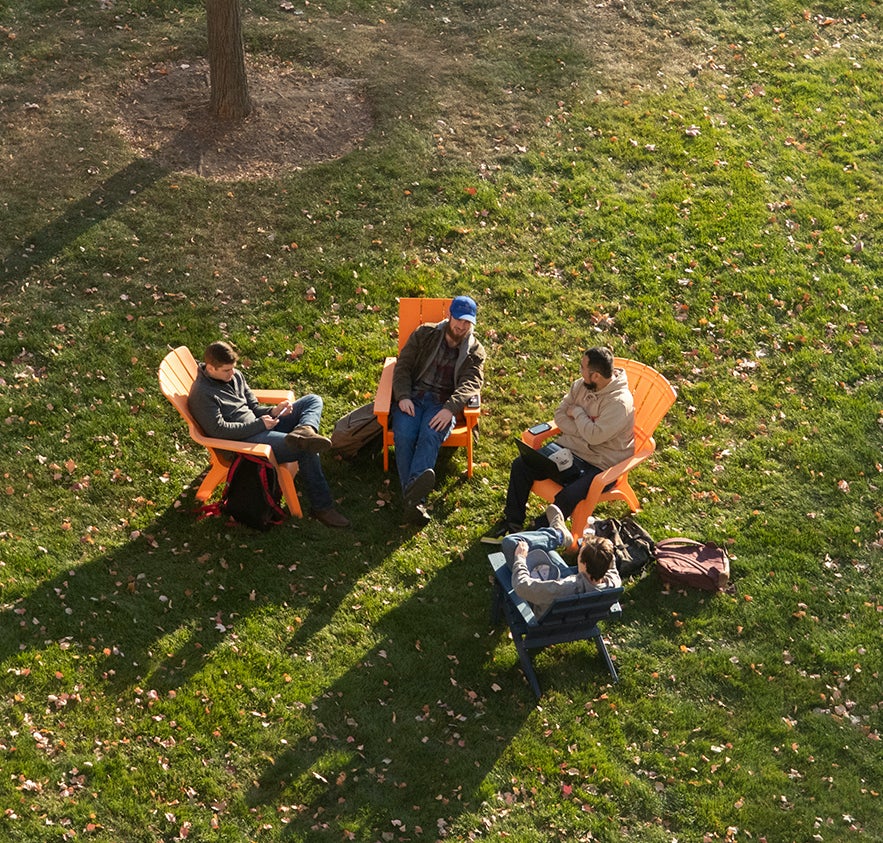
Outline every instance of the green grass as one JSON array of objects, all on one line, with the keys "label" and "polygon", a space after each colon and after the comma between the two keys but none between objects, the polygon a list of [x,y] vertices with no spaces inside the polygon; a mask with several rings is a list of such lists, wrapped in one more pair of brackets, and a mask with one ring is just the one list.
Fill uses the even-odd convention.
[{"label": "green grass", "polygon": [[[205,38],[202,3],[10,2],[0,23],[0,258],[0,474],[0,830],[8,841],[473,840],[826,841],[883,839],[881,728],[881,330],[881,6],[807,8],[796,3],[491,4],[295,3],[300,16],[261,0],[245,8],[246,46],[255,61],[289,62],[304,72],[362,80],[375,130],[348,156],[272,179],[215,183],[166,171],[133,153],[116,129],[117,92],[149,66],[198,58]],[[328,423],[371,398],[383,357],[395,349],[397,296],[473,293],[489,358],[476,475],[466,480],[462,453],[444,453],[432,523],[419,533],[401,524],[397,486],[374,455],[325,466],[335,495],[356,529],[335,534],[307,519],[261,534],[194,517],[193,491],[206,460],[156,386],[156,368],[169,346],[232,339],[251,383],[323,394]],[[544,698],[536,705],[504,630],[489,628],[490,580],[481,534],[501,511],[514,434],[551,414],[577,370],[580,348],[599,342],[660,369],[678,389],[679,399],[657,432],[657,455],[631,476],[649,532],[717,540],[731,550],[736,595],[663,592],[654,572],[627,586],[623,623],[607,631],[622,681],[611,687],[593,650],[568,644],[537,657]]]}]

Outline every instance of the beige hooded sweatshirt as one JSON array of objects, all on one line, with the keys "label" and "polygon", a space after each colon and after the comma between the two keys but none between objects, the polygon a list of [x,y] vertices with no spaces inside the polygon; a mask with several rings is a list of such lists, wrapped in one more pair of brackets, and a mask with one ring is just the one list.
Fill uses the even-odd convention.
[{"label": "beige hooded sweatshirt", "polygon": [[634,406],[624,369],[616,368],[609,384],[602,389],[593,392],[587,389],[582,377],[575,381],[554,414],[554,419],[562,434],[556,438],[557,444],[570,449],[573,453],[589,463],[603,470],[633,455],[634,451]]}]

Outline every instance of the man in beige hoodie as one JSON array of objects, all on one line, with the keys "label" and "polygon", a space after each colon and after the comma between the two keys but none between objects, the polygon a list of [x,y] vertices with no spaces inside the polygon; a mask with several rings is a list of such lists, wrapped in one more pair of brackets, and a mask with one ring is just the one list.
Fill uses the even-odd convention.
[{"label": "man in beige hoodie", "polygon": [[[625,371],[613,367],[613,352],[607,347],[593,347],[584,352],[581,359],[581,377],[575,380],[554,414],[554,421],[561,431],[555,443],[572,451],[575,464],[579,466],[579,476],[563,487],[553,501],[567,518],[586,495],[594,477],[602,471],[634,454],[634,406]],[[520,531],[524,524],[527,503],[532,484],[542,478],[518,456],[512,463],[503,518],[481,540],[486,543],[499,544],[506,535]],[[545,516],[540,516],[533,524],[534,530],[547,526]]]}]

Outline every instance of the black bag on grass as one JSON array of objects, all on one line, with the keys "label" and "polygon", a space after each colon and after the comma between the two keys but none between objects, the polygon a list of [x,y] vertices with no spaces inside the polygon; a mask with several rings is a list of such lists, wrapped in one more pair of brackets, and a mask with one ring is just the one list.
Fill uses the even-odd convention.
[{"label": "black bag on grass", "polygon": [[621,521],[611,518],[595,521],[594,526],[595,534],[610,540],[614,545],[617,569],[623,579],[636,576],[655,558],[655,543],[646,530],[630,516]]},{"label": "black bag on grass", "polygon": [[229,469],[225,488],[219,509],[226,515],[243,524],[259,530],[265,531],[286,521],[286,515],[280,505],[282,494],[275,468],[265,460],[245,454],[239,454],[234,459]]}]

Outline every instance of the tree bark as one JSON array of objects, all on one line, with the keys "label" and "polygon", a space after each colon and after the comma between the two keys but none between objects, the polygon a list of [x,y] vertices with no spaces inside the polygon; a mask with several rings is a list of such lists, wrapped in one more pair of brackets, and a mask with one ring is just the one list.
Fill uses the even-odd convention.
[{"label": "tree bark", "polygon": [[252,103],[249,94],[245,65],[242,35],[240,0],[205,0],[207,17],[208,55],[210,74],[210,114],[223,119],[241,119],[249,115],[252,109]]}]

